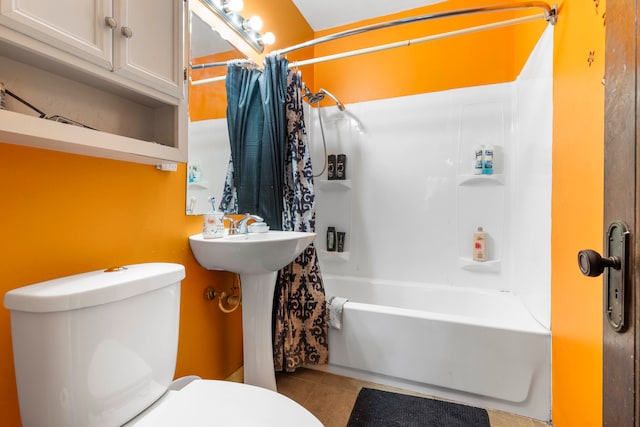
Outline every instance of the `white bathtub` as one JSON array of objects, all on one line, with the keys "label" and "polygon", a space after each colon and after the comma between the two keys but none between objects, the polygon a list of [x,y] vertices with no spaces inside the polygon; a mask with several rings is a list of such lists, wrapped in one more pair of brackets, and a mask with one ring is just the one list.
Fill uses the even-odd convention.
[{"label": "white bathtub", "polygon": [[341,330],[329,329],[329,365],[324,369],[334,373],[386,384],[486,408],[502,410],[546,421],[550,420],[551,404],[551,332],[535,320],[516,296],[509,293],[433,285],[397,283],[331,276],[323,276],[327,298],[333,295],[348,298],[344,308]]}]

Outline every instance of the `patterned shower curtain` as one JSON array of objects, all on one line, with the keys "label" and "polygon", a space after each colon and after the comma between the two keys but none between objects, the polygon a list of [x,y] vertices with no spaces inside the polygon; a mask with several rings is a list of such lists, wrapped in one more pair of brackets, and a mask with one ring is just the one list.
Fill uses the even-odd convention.
[{"label": "patterned shower curtain", "polygon": [[[290,264],[278,272],[274,301],[273,313],[274,367],[276,371],[292,372],[301,365],[324,364],[328,363],[328,321],[324,288],[315,247],[312,243]],[[303,113],[302,94],[302,83],[299,73],[289,71],[287,77],[286,105],[287,147],[285,162],[283,230],[315,232],[315,197],[310,156],[306,143]]]},{"label": "patterned shower curtain", "polygon": [[[236,213],[244,207],[239,201],[246,199],[248,190],[259,201],[257,209],[263,209],[265,204],[276,207],[273,198],[281,201],[281,218],[276,221],[266,220],[271,226],[281,221],[281,229],[288,231],[315,231],[315,197],[310,156],[306,145],[302,98],[302,84],[300,75],[288,70],[288,61],[282,58],[266,57],[265,72],[256,79],[256,70],[244,69],[237,65],[229,66],[227,77],[227,117],[232,153],[220,208],[227,213]],[[315,247],[312,243],[289,265],[279,271],[273,302],[273,346],[275,370],[291,372],[302,365],[323,364],[328,363],[328,319],[324,289]],[[252,173],[268,166],[270,171],[282,171],[282,193],[261,190],[256,194],[256,189],[241,183],[240,174],[256,179],[264,178],[264,172],[255,177]],[[266,158],[282,160],[282,166],[267,164]],[[268,203],[262,203],[268,198],[273,199]],[[255,96],[259,86],[260,97]],[[244,156],[247,147],[252,149]],[[240,163],[234,166],[235,157]],[[251,212],[261,214],[261,210]]]}]

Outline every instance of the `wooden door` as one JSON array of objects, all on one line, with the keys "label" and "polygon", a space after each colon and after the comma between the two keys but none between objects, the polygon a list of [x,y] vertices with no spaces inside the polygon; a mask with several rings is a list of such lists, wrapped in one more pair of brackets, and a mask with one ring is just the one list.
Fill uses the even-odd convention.
[{"label": "wooden door", "polygon": [[638,162],[638,54],[638,30],[637,26],[638,6],[636,0],[617,0],[607,2],[606,21],[605,110],[605,172],[604,195],[604,230],[614,221],[625,221],[630,231],[628,272],[629,276],[625,288],[625,326],[620,332],[615,331],[609,323],[605,307],[603,318],[603,426],[626,427],[639,426],[637,365],[640,361],[639,354],[636,344],[636,335],[640,330],[638,326],[638,287],[640,280],[637,265],[638,244],[637,233],[639,207],[637,166]]}]

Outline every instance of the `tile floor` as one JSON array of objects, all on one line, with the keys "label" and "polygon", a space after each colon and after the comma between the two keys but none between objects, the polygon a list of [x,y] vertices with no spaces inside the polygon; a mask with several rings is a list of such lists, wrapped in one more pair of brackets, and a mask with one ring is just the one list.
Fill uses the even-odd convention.
[{"label": "tile floor", "polygon": [[[363,387],[382,389],[395,392],[421,396],[420,394],[359,380],[310,369],[299,369],[293,373],[280,373],[276,375],[278,391],[299,403],[311,412],[327,427],[345,427],[359,391]],[[546,423],[516,415],[488,409],[491,427],[547,427]],[[234,381],[242,381],[242,370],[240,370],[227,379]]]}]

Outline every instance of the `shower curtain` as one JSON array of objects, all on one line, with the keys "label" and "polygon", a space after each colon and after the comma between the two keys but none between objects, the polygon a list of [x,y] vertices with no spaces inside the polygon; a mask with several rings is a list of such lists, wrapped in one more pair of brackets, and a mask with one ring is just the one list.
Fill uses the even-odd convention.
[{"label": "shower curtain", "polygon": [[[227,213],[250,212],[262,216],[272,229],[294,231],[315,231],[315,223],[313,178],[310,157],[304,137],[304,121],[302,111],[302,83],[299,75],[288,70],[288,61],[282,58],[266,57],[264,73],[237,65],[229,65],[226,84],[228,101],[227,116],[231,148],[231,157],[220,208]],[[312,244],[290,264],[278,272],[273,304],[273,336],[274,370],[291,372],[301,365],[328,363],[328,322],[324,289],[315,248]]]},{"label": "shower curtain", "polygon": [[[316,251],[313,242],[290,264],[278,272],[278,276],[274,298],[274,366],[277,371],[292,372],[301,365],[324,364],[328,363],[328,324],[325,295]],[[287,134],[288,138],[285,171],[283,230],[315,232],[315,197],[310,155],[306,145],[302,98],[302,83],[299,73],[288,72],[286,114]]]},{"label": "shower curtain", "polygon": [[[248,213],[260,215],[273,230],[282,230],[283,192],[283,170],[286,140],[284,125],[284,104],[285,100],[287,65],[271,64],[262,72],[256,69],[235,65],[229,65],[226,79],[227,99],[227,125],[230,139],[231,159],[221,203],[221,210],[227,213]],[[267,64],[273,63],[267,57]]]}]

